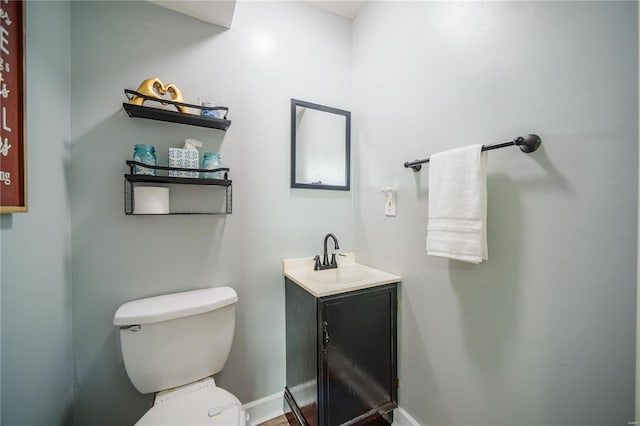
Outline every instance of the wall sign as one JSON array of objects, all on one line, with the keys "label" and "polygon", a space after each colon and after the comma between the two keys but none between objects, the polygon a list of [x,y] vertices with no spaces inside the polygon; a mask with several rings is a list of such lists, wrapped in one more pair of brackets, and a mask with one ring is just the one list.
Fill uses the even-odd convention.
[{"label": "wall sign", "polygon": [[27,212],[26,177],[25,99],[24,34],[24,0],[0,0],[0,213]]}]

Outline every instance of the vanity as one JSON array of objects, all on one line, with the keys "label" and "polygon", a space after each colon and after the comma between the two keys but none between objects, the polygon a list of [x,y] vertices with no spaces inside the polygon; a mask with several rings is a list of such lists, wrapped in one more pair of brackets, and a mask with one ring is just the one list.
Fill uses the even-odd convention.
[{"label": "vanity", "polygon": [[284,390],[285,414],[290,424],[331,426],[363,424],[372,425],[390,425],[393,421],[393,409],[397,408],[397,288],[401,277],[355,263],[354,253],[338,256],[338,268],[314,270],[315,259],[311,258],[285,260],[283,264],[285,279],[286,313],[286,385]]}]

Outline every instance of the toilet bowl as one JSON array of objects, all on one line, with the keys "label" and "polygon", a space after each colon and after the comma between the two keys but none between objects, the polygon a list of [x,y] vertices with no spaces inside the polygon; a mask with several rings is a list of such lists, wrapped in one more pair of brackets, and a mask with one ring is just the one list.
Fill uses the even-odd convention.
[{"label": "toilet bowl", "polygon": [[229,392],[216,386],[213,375],[222,370],[229,354],[234,333],[236,292],[228,286],[163,295],[128,302],[119,307],[114,316],[114,325],[119,326],[122,353],[126,371],[133,385],[142,393],[155,393],[154,405],[139,419],[136,425],[146,426],[173,425],[205,425],[246,426],[247,415],[239,400]]},{"label": "toilet bowl", "polygon": [[156,396],[154,406],[139,419],[136,425],[141,426],[207,425],[246,426],[247,422],[246,413],[241,403],[234,395],[223,389],[216,386],[213,378],[207,378],[200,381],[171,390],[159,392]]}]

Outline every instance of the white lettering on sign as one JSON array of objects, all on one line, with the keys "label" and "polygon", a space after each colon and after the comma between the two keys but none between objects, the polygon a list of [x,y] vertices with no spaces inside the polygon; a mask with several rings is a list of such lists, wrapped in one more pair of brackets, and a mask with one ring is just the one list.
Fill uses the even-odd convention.
[{"label": "white lettering on sign", "polygon": [[11,183],[11,177],[10,179],[11,174],[10,172],[0,171],[0,181],[4,182],[5,185],[10,185]]},{"label": "white lettering on sign", "polygon": [[6,107],[3,106],[2,109],[2,129],[8,132],[11,132],[11,127],[10,129],[7,125],[6,111]]},{"label": "white lettering on sign", "polygon": [[7,31],[3,26],[0,26],[0,51],[4,52],[7,55],[11,54],[10,53],[6,46],[9,42],[9,40],[5,37],[9,35],[8,29]]},{"label": "white lettering on sign", "polygon": [[9,149],[12,147],[10,146],[8,138],[4,138],[4,139],[0,145],[0,154],[6,157],[8,155]]},{"label": "white lettering on sign", "polygon": [[4,72],[9,73],[10,71],[10,65],[9,63],[4,61],[4,59],[0,57],[0,83],[2,83],[6,81],[4,77]]},{"label": "white lettering on sign", "polygon": [[[10,42],[11,35],[10,28],[12,24],[10,14],[4,7],[0,7],[0,54],[6,56],[11,54],[10,49],[12,49]],[[6,99],[16,94],[11,95],[11,90],[9,90],[5,75],[10,72],[9,63],[6,58],[0,57],[0,99]],[[7,157],[12,146],[10,143],[10,137],[4,136],[0,138],[0,156]],[[8,107],[3,105],[0,118],[2,132],[11,132],[7,118],[7,111]],[[0,182],[7,186],[11,185],[11,172],[0,170]],[[9,4],[9,0],[0,0],[1,5]]]},{"label": "white lettering on sign", "polygon": [[4,59],[0,57],[0,72],[2,72],[6,71],[7,73],[10,72],[10,65],[9,63],[4,61]]},{"label": "white lettering on sign", "polygon": [[7,26],[10,26],[11,24],[12,23],[8,12],[7,12],[2,9],[0,9],[0,20],[4,20],[4,21]]}]

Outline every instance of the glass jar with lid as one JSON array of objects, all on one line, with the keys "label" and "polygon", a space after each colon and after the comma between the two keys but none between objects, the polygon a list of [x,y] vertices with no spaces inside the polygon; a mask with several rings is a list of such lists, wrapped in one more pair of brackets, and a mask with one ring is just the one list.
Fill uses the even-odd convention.
[{"label": "glass jar with lid", "polygon": [[[204,152],[203,160],[202,169],[214,169],[221,168],[221,158],[219,154],[210,152]],[[221,170],[216,172],[206,172],[202,173],[202,178],[213,179],[222,179],[222,174]]]},{"label": "glass jar with lid", "polygon": [[[133,161],[134,161],[154,166],[156,165],[156,159],[155,148],[150,145],[140,144],[136,144],[134,148],[133,157]],[[155,176],[157,171],[153,169],[135,165],[133,170],[134,174],[139,175],[150,175]]]}]

